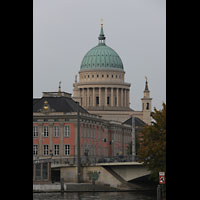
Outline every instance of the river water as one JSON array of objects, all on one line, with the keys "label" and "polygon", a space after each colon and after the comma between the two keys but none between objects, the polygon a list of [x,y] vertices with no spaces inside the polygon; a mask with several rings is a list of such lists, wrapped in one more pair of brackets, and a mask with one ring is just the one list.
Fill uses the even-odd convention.
[{"label": "river water", "polygon": [[90,192],[74,192],[72,193],[63,193],[65,194],[57,193],[34,193],[33,196],[33,200],[156,200],[156,196],[155,192],[94,192],[96,193]]}]

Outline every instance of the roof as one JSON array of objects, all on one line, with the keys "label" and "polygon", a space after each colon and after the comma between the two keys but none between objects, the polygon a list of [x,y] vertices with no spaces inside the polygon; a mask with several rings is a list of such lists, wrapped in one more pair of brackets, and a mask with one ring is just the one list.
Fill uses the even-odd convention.
[{"label": "roof", "polygon": [[[142,127],[146,125],[146,123],[140,119],[136,117],[135,118],[135,126],[138,127]],[[127,124],[132,126],[132,117],[129,118],[129,119],[124,122],[123,123],[123,124]]]},{"label": "roof", "polygon": [[39,100],[41,99],[39,98],[34,98],[33,101],[33,105]]},{"label": "roof", "polygon": [[[54,112],[77,112],[77,104],[72,98],[66,97],[43,97],[39,99],[33,99],[33,112],[37,112],[44,107],[44,102],[47,101],[50,108],[54,110]],[[79,112],[84,113],[89,113],[86,110],[79,105]]]}]

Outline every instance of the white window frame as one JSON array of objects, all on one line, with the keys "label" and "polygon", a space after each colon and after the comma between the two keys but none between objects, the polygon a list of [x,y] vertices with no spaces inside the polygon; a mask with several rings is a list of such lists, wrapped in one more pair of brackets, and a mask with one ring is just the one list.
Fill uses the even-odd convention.
[{"label": "white window frame", "polygon": [[33,145],[33,154],[34,156],[38,155],[38,145]]},{"label": "white window frame", "polygon": [[54,137],[59,137],[59,126],[54,126]]},{"label": "white window frame", "polygon": [[33,126],[33,137],[38,137],[38,126]]},{"label": "white window frame", "polygon": [[70,137],[70,130],[71,132],[70,127],[69,125],[65,125],[64,128],[64,137]]},{"label": "white window frame", "polygon": [[65,155],[69,156],[70,154],[70,144],[65,144]]},{"label": "white window frame", "polygon": [[43,147],[43,155],[45,156],[49,155],[49,149],[48,144],[44,144]]},{"label": "white window frame", "polygon": [[61,145],[55,144],[54,147],[54,155],[57,156],[59,155],[59,148],[60,150],[59,146]]},{"label": "white window frame", "polygon": [[43,129],[43,137],[48,137],[48,133],[49,129],[48,131],[48,126],[44,126]]}]

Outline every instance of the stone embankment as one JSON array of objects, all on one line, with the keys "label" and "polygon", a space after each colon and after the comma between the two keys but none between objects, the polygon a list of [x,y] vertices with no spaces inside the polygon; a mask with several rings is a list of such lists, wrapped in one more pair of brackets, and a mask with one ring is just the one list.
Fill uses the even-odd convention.
[{"label": "stone embankment", "polygon": [[114,188],[109,185],[105,184],[100,184],[82,183],[63,183],[63,185],[62,185],[59,183],[55,183],[51,184],[33,184],[33,191],[34,193],[45,192],[95,192],[93,191],[100,192],[107,192],[126,191],[150,191],[155,189],[149,187],[131,188],[124,187],[122,186],[118,188]]},{"label": "stone embankment", "polygon": [[84,192],[89,191],[87,192],[98,191],[119,191],[119,189],[113,188],[108,185],[100,185],[95,184],[95,185],[87,183],[64,183],[63,185],[63,189],[62,191],[62,187],[60,183],[56,183],[52,184],[33,184],[33,192],[62,192],[60,191],[67,192]]}]

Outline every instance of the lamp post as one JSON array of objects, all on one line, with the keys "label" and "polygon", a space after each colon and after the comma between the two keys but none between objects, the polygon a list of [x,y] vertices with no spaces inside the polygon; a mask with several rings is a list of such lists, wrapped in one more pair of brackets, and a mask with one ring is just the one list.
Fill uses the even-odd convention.
[{"label": "lamp post", "polygon": [[53,153],[51,148],[50,150],[50,160],[51,164],[53,160]]},{"label": "lamp post", "polygon": [[77,180],[79,184],[80,182],[80,167],[81,163],[80,154],[80,119],[79,106],[79,102],[75,102],[77,103]]},{"label": "lamp post", "polygon": [[89,149],[85,149],[84,156],[85,154],[86,159],[86,163],[89,164],[89,158],[88,157],[89,153]]},{"label": "lamp post", "polygon": [[132,155],[133,161],[135,161],[136,155],[136,144],[135,129],[135,118],[133,114],[132,117]]}]

